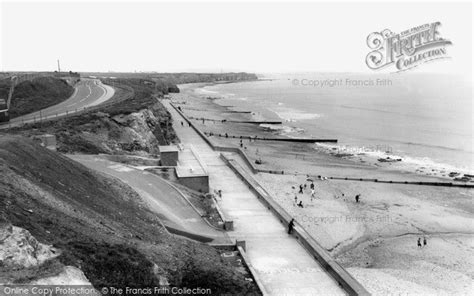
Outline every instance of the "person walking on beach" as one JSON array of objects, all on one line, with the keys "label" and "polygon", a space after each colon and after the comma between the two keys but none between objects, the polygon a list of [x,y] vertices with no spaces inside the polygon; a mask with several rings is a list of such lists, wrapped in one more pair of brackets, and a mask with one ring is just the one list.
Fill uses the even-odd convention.
[{"label": "person walking on beach", "polygon": [[183,128],[184,124],[183,121],[181,121],[181,125]]},{"label": "person walking on beach", "polygon": [[295,207],[296,206],[298,202],[298,198],[296,194],[295,193],[294,202]]},{"label": "person walking on beach", "polygon": [[427,242],[426,237],[423,237],[423,246],[424,248],[427,244]]},{"label": "person walking on beach", "polygon": [[302,194],[303,194],[303,185],[300,184],[299,187],[299,193]]},{"label": "person walking on beach", "polygon": [[291,234],[294,228],[294,218],[292,218],[288,225],[288,234]]},{"label": "person walking on beach", "polygon": [[422,247],[421,242],[421,238],[418,238],[417,243],[418,247],[421,248]]},{"label": "person walking on beach", "polygon": [[298,204],[299,207],[304,208],[302,201],[301,200]]},{"label": "person walking on beach", "polygon": [[315,189],[315,186],[313,180],[310,185],[310,189],[313,189],[311,190]]},{"label": "person walking on beach", "polygon": [[355,197],[356,203],[359,203],[360,201],[360,194],[357,194]]},{"label": "person walking on beach", "polygon": [[314,188],[312,189],[311,190],[311,203],[315,197],[315,192]]}]

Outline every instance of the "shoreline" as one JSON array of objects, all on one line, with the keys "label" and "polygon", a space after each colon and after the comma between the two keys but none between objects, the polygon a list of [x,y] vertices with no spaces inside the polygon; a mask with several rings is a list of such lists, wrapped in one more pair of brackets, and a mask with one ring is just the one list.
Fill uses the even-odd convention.
[{"label": "shoreline", "polygon": [[[407,280],[392,270],[398,263],[380,257],[380,252],[401,248],[400,255],[395,256],[402,262],[408,262],[408,254],[425,265],[446,266],[422,279],[417,276],[422,271],[417,265],[412,268],[408,264],[403,268],[414,277],[408,280],[412,289],[419,292],[430,291],[434,278],[449,278],[449,273],[454,270],[463,276],[452,284],[438,285],[434,291],[440,292],[455,291],[466,294],[467,276],[473,276],[472,268],[465,266],[460,270],[455,269],[458,263],[435,252],[427,257],[425,253],[416,252],[416,236],[427,236],[429,245],[434,244],[444,251],[449,246],[453,251],[453,258],[474,258],[473,243],[474,233],[469,226],[473,224],[474,209],[472,203],[473,189],[394,184],[333,180],[315,180],[316,198],[311,202],[309,187],[300,195],[296,189],[300,183],[310,185],[305,174],[327,176],[333,175],[408,181],[406,180],[433,182],[452,180],[440,176],[424,175],[394,169],[391,164],[374,165],[328,154],[313,148],[310,144],[301,143],[243,140],[243,149],[252,161],[261,160],[259,167],[263,169],[284,170],[292,175],[255,174],[255,178],[264,186],[279,204],[283,207],[325,248],[374,294],[395,293],[390,287],[405,285]],[[272,131],[257,125],[226,122],[222,119],[237,121],[254,120],[252,113],[227,113],[223,111],[237,111],[241,109],[223,106],[195,91],[196,85],[179,85],[183,93],[171,95],[173,100],[178,101],[186,116],[211,118],[217,121],[194,121],[203,132],[269,137],[276,136]],[[211,137],[213,141],[222,146],[240,147],[240,138]],[[294,206],[294,195],[305,204],[304,209]],[[381,284],[382,288],[366,282],[368,276]],[[361,202],[357,204],[353,201],[356,194],[361,194]],[[469,237],[458,244],[460,237]]]},{"label": "shoreline", "polygon": [[[337,163],[342,162],[350,166],[363,167],[370,169],[375,168],[382,172],[386,171],[414,179],[396,179],[396,181],[455,182],[461,184],[474,184],[474,177],[465,182],[454,179],[464,175],[473,176],[474,173],[466,170],[451,168],[452,170],[436,168],[408,163],[403,160],[397,161],[401,156],[379,151],[374,151],[350,152],[360,148],[351,147],[347,151],[333,143],[315,143],[306,147],[298,147],[296,157],[311,158],[306,154],[325,155]],[[208,96],[196,92],[207,86],[222,84],[222,82],[214,82],[210,83],[203,83],[181,84],[177,86],[186,90],[186,96],[191,91],[193,96],[208,100],[207,108],[195,108],[184,106],[188,118],[198,121],[203,119],[202,112],[216,116],[204,117],[207,123],[213,121],[214,126],[207,125],[208,128],[200,129],[206,134],[213,133],[213,139],[218,143],[239,147],[239,141],[232,143],[232,139],[219,139],[219,130],[224,138],[225,130],[236,131],[241,133],[228,132],[229,135],[246,137],[277,138],[288,139],[297,138],[288,134],[285,130],[287,126],[275,124],[254,124],[249,126],[240,121],[262,121],[269,120],[251,110],[240,110],[242,107],[223,105],[218,102],[225,98]],[[368,176],[341,175],[333,177],[364,178]],[[449,177],[449,173],[457,173],[454,177]],[[242,124],[239,128],[231,123]],[[297,132],[299,128],[289,127]],[[223,120],[227,121],[223,124],[217,124]],[[303,135],[297,139],[307,139]],[[230,81],[229,83],[239,83],[239,81]],[[383,158],[389,161],[378,161]],[[279,148],[283,150],[290,150],[292,149]],[[304,174],[309,172],[297,172]],[[377,156],[371,153],[376,152]],[[220,96],[217,92],[215,95]]]},{"label": "shoreline", "polygon": [[[359,163],[365,163],[379,167],[389,167],[403,172],[407,171],[418,175],[433,176],[437,176],[446,180],[459,182],[474,183],[474,169],[456,165],[445,162],[434,161],[425,156],[413,155],[401,152],[392,151],[391,144],[380,145],[344,144],[344,140],[342,137],[337,145],[315,145],[313,149],[330,155],[335,155]],[[252,112],[252,120],[258,121],[267,120],[278,120],[282,121],[282,125],[262,125],[261,127],[274,132],[274,134],[290,138],[312,138],[316,136],[312,135],[306,135],[306,127],[293,124],[297,121],[287,121],[272,109],[266,109],[266,114],[261,114],[257,111],[248,109],[254,108],[255,106],[244,107],[243,105],[247,99],[241,98],[243,102],[238,101],[233,103],[238,106],[229,106],[228,100],[233,100],[238,99],[239,95],[222,91],[205,90],[207,96],[214,96],[213,100],[217,105],[229,108],[229,110],[243,110]],[[199,96],[206,87],[220,84],[218,83],[211,83],[196,88],[195,94]],[[337,135],[328,137],[331,138],[337,137]],[[464,180],[460,178],[464,176]]]}]

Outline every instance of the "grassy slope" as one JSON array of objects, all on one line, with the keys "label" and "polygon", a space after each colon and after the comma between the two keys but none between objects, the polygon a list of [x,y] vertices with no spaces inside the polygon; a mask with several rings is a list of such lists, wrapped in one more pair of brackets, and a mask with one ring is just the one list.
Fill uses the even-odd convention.
[{"label": "grassy slope", "polygon": [[[63,152],[100,153],[110,153],[110,150],[104,149],[102,144],[108,141],[115,143],[119,137],[123,126],[110,118],[117,115],[125,115],[145,109],[150,109],[159,120],[158,126],[151,127],[157,139],[160,144],[166,144],[176,141],[176,136],[172,127],[171,117],[164,106],[155,99],[154,95],[155,87],[145,84],[143,79],[129,79],[114,82],[117,90],[116,94],[110,101],[91,110],[79,113],[80,114],[57,120],[34,124],[28,124],[11,132],[28,135],[32,133],[41,134],[46,133],[55,134],[58,139],[59,150]],[[91,141],[84,137],[83,132],[88,132],[93,135],[104,134],[107,139],[100,141]]]},{"label": "grassy slope", "polygon": [[244,293],[255,291],[254,287],[245,281],[244,277],[223,261],[215,249],[205,245],[174,237],[165,232],[161,224],[153,214],[145,208],[139,196],[126,185],[93,172],[61,155],[43,148],[31,141],[18,136],[1,136],[0,141],[0,219],[6,220],[17,226],[27,229],[42,243],[51,244],[62,250],[62,256],[36,270],[18,272],[14,270],[0,269],[0,280],[7,278],[14,279],[20,282],[33,278],[39,274],[51,274],[60,265],[73,265],[81,268],[95,287],[108,286],[129,286],[158,285],[157,277],[152,272],[155,263],[158,267],[158,273],[167,277],[173,286],[201,287],[210,288],[216,293]]},{"label": "grassy slope", "polygon": [[0,109],[7,107],[2,104],[6,104],[6,100],[7,100],[11,82],[10,83],[10,79],[1,79],[0,82]]},{"label": "grassy slope", "polygon": [[30,81],[24,81],[16,86],[13,95],[11,106],[10,114],[12,118],[15,117],[33,112],[59,103],[70,97],[74,93],[74,88],[67,84],[64,80],[52,77],[40,77]]}]

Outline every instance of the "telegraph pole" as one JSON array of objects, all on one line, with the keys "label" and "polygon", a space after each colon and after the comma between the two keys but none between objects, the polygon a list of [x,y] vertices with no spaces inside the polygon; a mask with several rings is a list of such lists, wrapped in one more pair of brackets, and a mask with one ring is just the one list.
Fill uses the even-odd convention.
[{"label": "telegraph pole", "polygon": [[60,70],[60,63],[58,58],[57,63],[58,69],[58,73],[62,72]]}]

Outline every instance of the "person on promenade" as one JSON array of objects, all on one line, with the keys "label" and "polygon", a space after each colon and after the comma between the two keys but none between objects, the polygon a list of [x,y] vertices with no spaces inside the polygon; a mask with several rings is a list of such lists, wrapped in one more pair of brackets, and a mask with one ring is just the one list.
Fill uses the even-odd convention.
[{"label": "person on promenade", "polygon": [[184,124],[183,121],[181,121],[181,125],[183,128]]},{"label": "person on promenade", "polygon": [[295,195],[294,200],[294,206],[296,206],[298,202],[298,198],[297,195]]},{"label": "person on promenade", "polygon": [[300,200],[298,204],[299,207],[304,208],[302,201]]},{"label": "person on promenade", "polygon": [[423,237],[423,246],[424,248],[427,244],[427,242],[426,237]]},{"label": "person on promenade", "polygon": [[360,201],[360,194],[357,194],[355,197],[356,203],[359,203]]},{"label": "person on promenade", "polygon": [[422,247],[421,242],[421,238],[418,238],[417,243],[418,247],[421,248]]},{"label": "person on promenade", "polygon": [[288,225],[288,234],[291,234],[294,228],[294,218],[292,218]]},{"label": "person on promenade", "polygon": [[310,185],[310,189],[313,189],[311,190],[315,189],[315,186],[313,180]]},{"label": "person on promenade", "polygon": [[311,203],[315,197],[315,192],[314,188],[312,189],[311,190]]},{"label": "person on promenade", "polygon": [[303,185],[300,184],[299,187],[299,193],[302,194],[303,194]]}]

